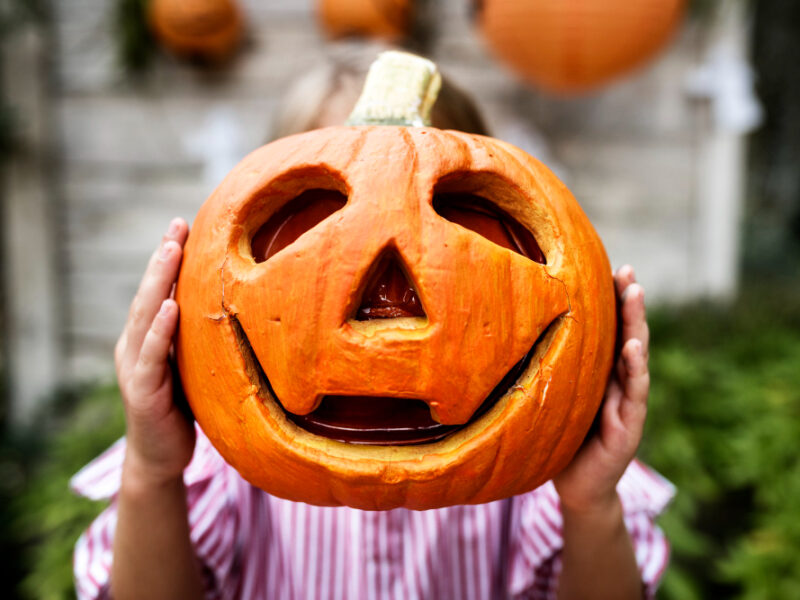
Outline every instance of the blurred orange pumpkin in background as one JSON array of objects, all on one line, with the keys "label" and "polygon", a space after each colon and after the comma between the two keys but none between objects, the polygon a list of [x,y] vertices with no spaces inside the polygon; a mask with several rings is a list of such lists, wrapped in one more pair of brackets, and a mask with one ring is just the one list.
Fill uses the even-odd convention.
[{"label": "blurred orange pumpkin in background", "polygon": [[561,93],[574,93],[593,89],[606,83],[645,62],[667,43],[679,25],[685,8],[685,0],[479,0],[476,5],[479,28],[496,54],[526,80],[544,89]]},{"label": "blurred orange pumpkin in background", "polygon": [[243,32],[242,15],[240,9],[234,0],[151,0],[148,10],[149,23],[155,36],[167,49],[176,54],[188,58],[215,62],[229,58],[240,44]]},{"label": "blurred orange pumpkin in background", "polygon": [[317,12],[325,32],[331,37],[335,38],[353,35],[389,39],[395,39],[408,36],[411,25],[413,10],[413,0],[318,0]]}]

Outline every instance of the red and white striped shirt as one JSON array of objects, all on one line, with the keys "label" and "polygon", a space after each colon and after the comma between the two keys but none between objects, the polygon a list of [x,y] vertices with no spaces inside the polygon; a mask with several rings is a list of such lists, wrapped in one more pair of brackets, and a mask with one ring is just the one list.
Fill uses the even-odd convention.
[{"label": "red and white striped shirt", "polygon": [[[555,598],[560,566],[562,519],[555,487],[550,482],[526,494],[482,505],[457,506],[425,511],[398,510],[371,512],[342,507],[319,507],[279,499],[249,485],[224,461],[199,429],[195,454],[184,475],[188,498],[191,539],[203,564],[208,599],[359,600]],[[125,445],[124,438],[79,472],[71,482],[74,491],[91,499],[112,498],[111,504],[90,526],[76,544],[73,563],[79,599],[107,598],[112,556],[112,542],[117,516],[115,496],[119,488]],[[668,543],[653,520],[674,495],[674,486],[639,461],[632,462],[618,485],[626,525],[634,543],[637,562],[648,593],[651,597],[668,561]]]}]

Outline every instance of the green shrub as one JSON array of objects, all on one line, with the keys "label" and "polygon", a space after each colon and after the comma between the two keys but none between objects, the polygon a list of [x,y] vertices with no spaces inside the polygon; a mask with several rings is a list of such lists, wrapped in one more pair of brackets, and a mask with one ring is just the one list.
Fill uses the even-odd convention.
[{"label": "green shrub", "polygon": [[25,488],[12,502],[14,517],[11,525],[13,534],[22,548],[22,557],[26,573],[18,586],[17,598],[35,600],[66,600],[75,598],[72,574],[72,550],[78,537],[91,521],[104,507],[104,503],[93,502],[73,495],[67,487],[70,477],[124,433],[124,419],[121,402],[116,388],[103,386],[74,391],[61,395],[49,406],[48,415],[38,423],[36,431],[17,436],[17,447],[25,446],[27,456],[19,458],[27,475]]},{"label": "green shrub", "polygon": [[661,522],[673,546],[672,563],[664,582],[661,597],[679,600],[728,597],[748,599],[800,599],[800,464],[797,445],[800,440],[800,296],[773,291],[748,293],[743,300],[725,310],[704,305],[657,313],[651,316],[652,342],[651,374],[653,382],[647,428],[641,456],[676,484],[679,494]]}]

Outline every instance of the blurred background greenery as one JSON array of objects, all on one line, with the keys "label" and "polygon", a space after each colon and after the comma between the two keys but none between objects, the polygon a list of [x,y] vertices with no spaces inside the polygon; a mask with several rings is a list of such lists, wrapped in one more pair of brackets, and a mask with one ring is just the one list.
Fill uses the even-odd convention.
[{"label": "blurred background greenery", "polygon": [[[755,4],[754,57],[759,76],[758,91],[766,109],[767,121],[751,140],[741,294],[730,303],[651,307],[652,350],[651,354],[652,388],[650,411],[641,457],[675,483],[679,493],[660,521],[672,545],[672,560],[658,597],[673,600],[723,598],[796,600],[800,595],[800,464],[797,445],[800,438],[800,168],[800,72],[786,59],[800,54],[800,4],[793,0],[764,0]],[[68,494],[68,478],[122,434],[124,425],[117,389],[103,385],[88,385],[56,393],[28,428],[10,428],[0,421],[0,570],[6,598],[53,600],[73,597],[71,558],[74,541],[103,506]],[[0,151],[13,152],[13,114],[0,105]],[[0,393],[6,397],[6,379],[0,371]]]},{"label": "blurred background greenery", "polygon": [[800,292],[753,280],[745,284],[748,289],[736,303],[726,308],[704,305],[657,311],[652,317],[652,394],[647,426],[641,456],[675,483],[679,493],[661,521],[673,547],[672,563],[663,582],[662,597],[678,599],[723,598],[800,598],[800,521],[796,518],[800,491],[800,464],[797,459],[797,443],[800,437]]}]

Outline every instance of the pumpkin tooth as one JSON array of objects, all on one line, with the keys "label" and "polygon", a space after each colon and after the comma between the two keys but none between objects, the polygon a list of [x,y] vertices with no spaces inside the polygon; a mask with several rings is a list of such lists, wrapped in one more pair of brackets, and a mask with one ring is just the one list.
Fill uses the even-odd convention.
[{"label": "pumpkin tooth", "polygon": [[435,401],[431,401],[429,404],[430,413],[432,419],[438,423],[441,423],[441,420],[438,414],[439,402]]}]

